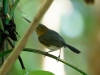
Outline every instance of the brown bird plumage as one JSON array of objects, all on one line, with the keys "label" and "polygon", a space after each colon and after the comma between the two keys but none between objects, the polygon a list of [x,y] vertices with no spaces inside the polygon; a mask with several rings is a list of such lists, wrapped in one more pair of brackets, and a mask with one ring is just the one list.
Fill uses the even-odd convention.
[{"label": "brown bird plumage", "polygon": [[[65,43],[64,39],[56,32],[55,31],[48,28],[44,25],[43,24],[39,24],[37,28],[36,29],[36,34],[37,32],[39,42],[44,45],[44,46],[50,50],[49,52],[56,51],[54,50],[59,50],[60,49],[61,51],[61,47],[67,47],[68,48],[75,53],[79,54],[80,52],[80,51],[73,47]],[[23,17],[23,18],[29,22],[30,24],[30,21]],[[59,54],[59,56],[60,56],[60,55]]]}]

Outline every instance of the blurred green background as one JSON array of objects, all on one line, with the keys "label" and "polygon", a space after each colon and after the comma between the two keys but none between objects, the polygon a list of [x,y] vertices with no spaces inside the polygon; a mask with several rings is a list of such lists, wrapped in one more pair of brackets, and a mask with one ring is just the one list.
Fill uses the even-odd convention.
[{"label": "blurred green background", "polygon": [[[99,8],[100,0],[96,0],[95,4],[93,5],[88,5],[83,1],[85,0],[54,0],[54,1],[50,8],[46,13],[41,21],[41,23],[45,24],[48,27],[56,31],[65,39],[66,43],[67,43],[75,47],[82,52],[79,55],[75,54],[69,50],[67,49],[69,48],[64,49],[63,53],[61,54],[64,56],[61,58],[72,64],[76,66],[90,75],[100,75],[100,64],[99,66],[100,61],[99,56],[100,58],[100,53],[99,55],[100,49],[100,15],[99,17],[100,12]],[[23,36],[30,24],[23,19],[22,16],[27,17],[30,21],[35,18],[34,17],[44,0],[21,0],[17,7],[15,11],[15,22],[17,26],[17,31],[21,37]],[[37,70],[42,70],[43,68],[46,64],[43,64],[46,62],[44,56],[38,54],[26,52],[22,52],[21,55],[22,58],[27,71],[32,72],[30,71]],[[54,61],[56,62],[56,65],[60,63],[54,60],[51,61],[50,60],[48,65],[49,65],[53,68],[55,67],[55,74],[58,75],[81,75],[80,73],[73,69],[63,64],[62,65],[58,65],[59,68],[63,70],[64,71],[59,71],[58,67],[57,69],[55,66],[53,62]],[[44,50],[44,48],[39,42],[36,33],[34,32],[31,36],[26,46],[28,48],[32,48],[37,49]],[[13,66],[10,70],[8,74],[9,75],[21,75],[22,73],[21,67],[18,60],[17,60]],[[57,74],[56,73],[56,72],[61,72]],[[18,39],[20,40],[19,36]]]}]

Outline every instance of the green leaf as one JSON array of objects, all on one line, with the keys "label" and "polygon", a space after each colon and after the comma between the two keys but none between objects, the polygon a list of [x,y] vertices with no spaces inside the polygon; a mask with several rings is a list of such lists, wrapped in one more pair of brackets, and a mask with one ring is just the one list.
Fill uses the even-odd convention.
[{"label": "green leaf", "polygon": [[0,29],[3,30],[4,30],[3,24],[1,18],[0,19]]},{"label": "green leaf", "polygon": [[16,7],[20,0],[16,0],[11,9],[10,14],[9,12],[10,18],[11,19],[12,18],[14,11]]},{"label": "green leaf", "polygon": [[13,16],[14,11],[16,7],[20,0],[16,0],[11,9],[10,13],[8,13],[9,5],[9,0],[3,0],[4,10],[4,14],[7,15],[7,13],[10,17],[9,19],[8,16],[5,20],[5,23],[8,24],[10,20]]},{"label": "green leaf", "polygon": [[36,70],[31,72],[27,75],[56,75],[51,72],[42,70],[41,70]]},{"label": "green leaf", "polygon": [[27,71],[23,69],[22,70],[23,75],[28,75],[29,74],[28,71]]},{"label": "green leaf", "polygon": [[[0,30],[3,30],[4,31],[3,23],[2,22],[1,17],[0,20]],[[0,33],[0,44],[2,42],[1,31]]]},{"label": "green leaf", "polygon": [[1,52],[0,54],[0,58],[10,53],[12,50],[8,50],[4,52]]}]

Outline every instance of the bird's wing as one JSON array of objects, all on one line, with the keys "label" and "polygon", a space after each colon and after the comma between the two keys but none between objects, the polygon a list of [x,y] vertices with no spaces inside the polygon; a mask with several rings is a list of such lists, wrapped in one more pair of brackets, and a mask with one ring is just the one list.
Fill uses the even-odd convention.
[{"label": "bird's wing", "polygon": [[51,31],[49,31],[43,35],[38,38],[41,43],[47,46],[51,46],[52,45],[53,46],[62,47],[62,44],[61,37],[57,36],[60,34],[56,35],[58,34],[56,33],[55,32],[50,30]]}]

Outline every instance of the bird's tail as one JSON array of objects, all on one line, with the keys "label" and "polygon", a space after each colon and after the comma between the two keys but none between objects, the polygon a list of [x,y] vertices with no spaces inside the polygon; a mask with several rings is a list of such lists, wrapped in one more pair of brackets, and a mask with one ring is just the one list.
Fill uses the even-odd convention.
[{"label": "bird's tail", "polygon": [[78,54],[81,53],[80,51],[73,47],[65,43],[64,42],[64,47],[67,47],[72,51]]}]

